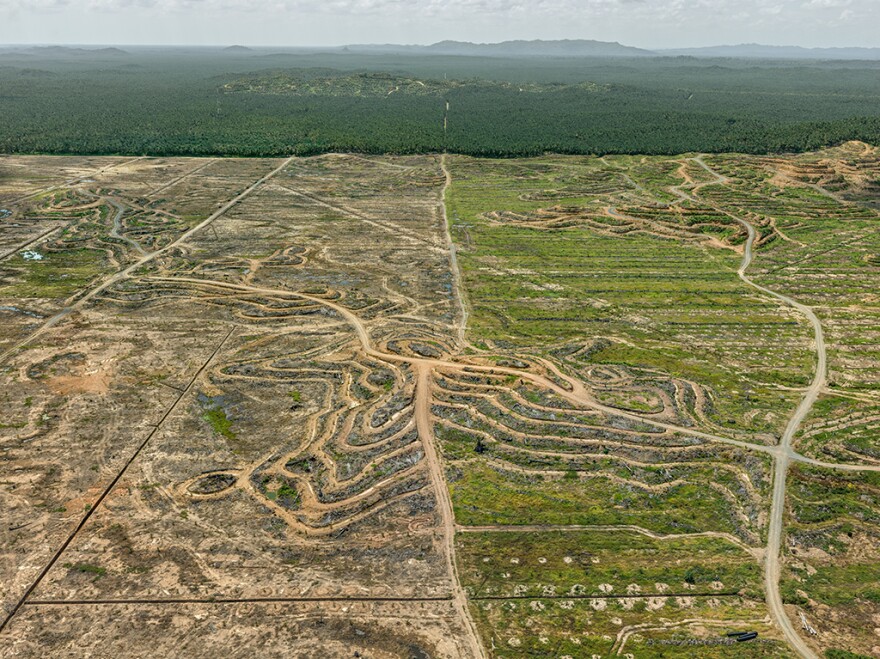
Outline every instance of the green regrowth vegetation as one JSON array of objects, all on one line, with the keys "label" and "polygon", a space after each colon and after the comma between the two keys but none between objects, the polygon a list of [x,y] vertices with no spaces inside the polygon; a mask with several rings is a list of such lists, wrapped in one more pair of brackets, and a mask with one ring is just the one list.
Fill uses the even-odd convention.
[{"label": "green regrowth vegetation", "polygon": [[823,325],[828,356],[828,388],[842,394],[875,394],[880,386],[880,352],[877,327],[880,322],[880,298],[876,296],[878,274],[876,256],[880,250],[880,235],[876,230],[878,220],[877,187],[877,160],[873,146],[853,143],[817,154],[779,158],[725,155],[706,157],[709,165],[730,179],[725,186],[707,186],[700,194],[708,201],[760,224],[767,235],[751,271],[755,281],[774,290],[780,290],[804,304],[813,307]]},{"label": "green regrowth vegetation", "polygon": [[8,265],[15,270],[12,278],[5,281],[0,280],[0,298],[30,298],[63,299],[88,288],[95,278],[107,272],[106,256],[102,251],[91,249],[67,249],[62,251],[39,251],[40,259],[25,258],[24,254],[17,254],[8,261]]},{"label": "green regrowth vegetation", "polygon": [[205,421],[209,423],[214,433],[227,439],[232,440],[236,439],[236,435],[232,428],[232,420],[228,418],[227,414],[224,408],[218,406],[207,409],[203,412],[202,417]]},{"label": "green regrowth vegetation", "polygon": [[[863,529],[880,529],[880,472],[840,472],[799,464],[791,467],[789,486],[793,529],[808,529],[812,526],[820,526],[827,533],[829,525],[834,525],[839,529],[851,530],[857,526]],[[833,542],[822,548],[826,551],[836,546],[842,548]]]},{"label": "green regrowth vegetation", "polygon": [[715,392],[712,420],[735,430],[778,434],[799,397],[788,390],[808,384],[815,359],[809,346],[810,328],[804,319],[740,281],[736,273],[742,258],[730,245],[714,244],[710,240],[740,241],[738,225],[728,234],[695,230],[688,222],[710,220],[724,226],[732,221],[708,208],[706,218],[685,216],[642,202],[638,211],[619,210],[635,222],[624,231],[616,227],[612,207],[634,206],[633,195],[657,199],[669,185],[681,185],[686,181],[669,173],[686,162],[681,158],[544,158],[509,162],[451,158],[453,184],[447,195],[448,212],[471,307],[469,334],[475,340],[518,349],[543,351],[604,337],[603,345],[589,354],[589,363],[619,365],[666,374],[705,385]]},{"label": "green regrowth vegetation", "polygon": [[874,402],[859,398],[850,398],[839,395],[824,395],[817,400],[801,427],[796,440],[798,449],[805,454],[818,457],[827,461],[853,462],[864,459],[873,460],[880,460],[880,423],[877,418],[880,413],[880,401]]},{"label": "green regrowth vegetation", "polygon": [[73,572],[92,575],[98,578],[105,576],[107,572],[106,568],[103,567],[85,563],[66,563],[62,566]]},{"label": "green regrowth vegetation", "polygon": [[737,594],[759,600],[763,596],[761,566],[745,550],[726,539],[717,537],[701,537],[657,539],[627,529],[603,530],[522,532],[510,531],[460,533],[456,539],[456,554],[462,583],[472,597],[507,595],[539,597],[551,592],[557,596],[622,595],[659,596],[665,594],[705,595]]},{"label": "green regrowth vegetation", "polygon": [[[628,638],[620,656],[630,654],[638,658],[705,657],[715,659],[760,657],[770,659],[795,657],[784,642],[775,638],[778,633],[764,620],[765,610],[761,604],[737,597],[681,598],[671,597],[647,598],[637,601],[630,599],[547,599],[536,597],[519,600],[474,601],[470,608],[486,646],[491,647],[493,657],[510,658],[554,656],[565,657],[615,656],[616,640],[622,630],[638,626]],[[731,631],[759,631],[759,640],[740,644],[725,636]],[[698,619],[700,624],[688,623]]]},{"label": "green regrowth vegetation", "polygon": [[[880,606],[880,564],[873,562],[837,566],[831,565],[816,568],[816,572],[812,574],[799,573],[797,581],[786,581],[782,590],[783,599],[786,603],[804,605],[811,599],[829,606],[852,605],[865,601]],[[798,591],[806,594],[802,595]]]},{"label": "green regrowth vegetation", "polygon": [[803,465],[792,466],[789,476],[786,554],[781,582],[781,592],[784,601],[799,607],[827,640],[826,645],[846,645],[848,650],[871,653],[876,646],[875,626],[880,610],[880,472],[844,472]]},{"label": "green regrowth vegetation", "polygon": [[838,649],[829,649],[824,652],[825,659],[872,659],[866,655],[860,654]]},{"label": "green regrowth vegetation", "polygon": [[722,494],[697,483],[685,483],[657,492],[633,488],[598,475],[587,479],[555,478],[498,470],[476,461],[461,467],[453,466],[447,473],[457,523],[465,525],[504,524],[518,525],[539,524],[587,525],[598,524],[635,524],[659,533],[690,533],[706,531],[728,532],[731,528],[729,503]]}]

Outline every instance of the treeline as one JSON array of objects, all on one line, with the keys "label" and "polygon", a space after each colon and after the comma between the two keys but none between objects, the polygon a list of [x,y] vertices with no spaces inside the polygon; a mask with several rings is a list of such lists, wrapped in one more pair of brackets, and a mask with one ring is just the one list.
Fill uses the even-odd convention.
[{"label": "treeline", "polygon": [[[455,58],[397,58],[395,67],[381,59],[301,57],[230,59],[142,54],[111,62],[21,61],[0,58],[0,153],[270,156],[345,151],[369,153],[411,153],[449,151],[480,156],[509,157],[553,152],[579,154],[634,153],[661,154],[738,151],[755,153],[809,150],[851,139],[880,143],[880,79],[874,64],[793,67],[778,63],[747,67],[735,62],[700,64],[682,60],[601,62],[565,61],[535,64]],[[568,85],[548,92],[519,91],[516,85],[462,85],[439,96],[396,93],[386,96],[264,94],[252,92],[225,93],[222,86],[249,71],[282,69],[296,76],[295,64],[311,67],[324,63],[323,73],[346,68],[350,70],[394,70],[395,74],[441,78],[441,68],[457,77],[540,82],[597,81],[597,86]],[[442,129],[446,100],[449,104],[448,133]]]}]

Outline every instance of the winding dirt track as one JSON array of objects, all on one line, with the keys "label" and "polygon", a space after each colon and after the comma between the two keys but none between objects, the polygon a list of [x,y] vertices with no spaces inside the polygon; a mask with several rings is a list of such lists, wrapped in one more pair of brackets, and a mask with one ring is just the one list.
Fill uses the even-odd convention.
[{"label": "winding dirt track", "polygon": [[820,322],[812,310],[788,297],[765,288],[753,282],[744,274],[752,259],[752,246],[756,237],[755,229],[747,222],[740,220],[749,232],[742,264],[738,272],[741,279],[755,288],[784,302],[801,312],[810,322],[813,327],[817,361],[813,379],[804,397],[786,427],[780,443],[781,451],[776,457],[767,548],[765,554],[765,583],[767,603],[773,616],[779,623],[787,639],[803,657],[813,658],[817,656],[802,639],[787,616],[779,589],[780,571],[780,555],[788,468],[794,453],[790,443],[805,418],[812,408],[826,382],[826,351],[823,332]]},{"label": "winding dirt track", "polygon": [[[571,388],[565,388],[547,377],[525,370],[499,366],[487,366],[434,358],[413,357],[382,351],[375,348],[368,330],[360,318],[350,310],[329,300],[305,293],[189,277],[172,277],[152,276],[142,280],[173,284],[183,284],[259,294],[274,297],[304,299],[331,309],[344,319],[353,329],[365,354],[382,361],[408,364],[415,368],[444,369],[474,373],[482,373],[500,375],[513,375],[547,389],[575,405],[693,437],[759,452],[775,457],[783,453],[782,447],[752,443],[699,431],[686,427],[664,422],[597,402],[582,383],[563,374],[546,362],[541,362]],[[880,471],[880,466],[855,464],[822,462],[799,454],[789,446],[787,453],[789,460],[827,468],[853,472]]]},{"label": "winding dirt track", "polygon": [[117,210],[113,220],[113,227],[110,232],[111,236],[128,244],[144,258],[147,254],[138,242],[120,234],[122,227],[121,220],[127,209],[120,201],[109,196],[106,201]]},{"label": "winding dirt track", "polygon": [[588,408],[662,429],[682,433],[689,436],[774,455],[779,452],[779,447],[756,444],[702,432],[685,427],[667,423],[615,408],[595,401],[582,383],[566,376],[547,363],[543,363],[571,388],[566,388],[541,375],[520,369],[498,366],[487,366],[434,358],[412,357],[378,350],[374,346],[368,330],[360,318],[350,310],[329,300],[300,292],[265,288],[227,282],[179,276],[171,277],[154,276],[144,278],[145,281],[153,281],[168,284],[184,284],[252,293],[275,297],[304,299],[325,306],[338,314],[353,328],[366,355],[382,361],[408,364],[416,368],[424,367],[502,375],[514,375],[551,391],[575,405]]},{"label": "winding dirt track", "polygon": [[469,642],[475,650],[475,656],[485,657],[467,606],[467,600],[456,574],[454,555],[454,515],[440,459],[436,452],[430,408],[431,395],[431,373],[434,368],[501,374],[514,374],[551,390],[575,404],[697,437],[769,454],[775,458],[774,488],[767,548],[765,552],[765,584],[768,607],[791,645],[804,657],[811,659],[817,657],[800,637],[785,612],[779,591],[779,554],[782,531],[787,468],[792,460],[850,471],[879,471],[878,466],[824,463],[801,456],[791,448],[791,440],[825,384],[825,348],[821,325],[812,310],[791,299],[752,282],[744,273],[752,259],[752,244],[756,234],[750,224],[742,222],[750,231],[739,274],[745,283],[796,308],[808,317],[816,330],[816,342],[819,358],[813,382],[789,423],[779,446],[758,445],[699,432],[686,428],[660,422],[600,404],[593,400],[583,385],[555,372],[572,386],[571,391],[540,375],[506,367],[471,365],[447,360],[411,357],[380,351],[374,347],[368,329],[355,313],[332,301],[302,293],[194,278],[176,277],[152,277],[148,280],[232,290],[273,296],[306,299],[330,308],[347,321],[354,331],[365,353],[379,360],[410,364],[419,373],[416,391],[416,420],[423,443],[443,522],[448,568],[452,577],[456,606],[471,633]]},{"label": "winding dirt track", "polygon": [[[787,472],[794,453],[790,443],[804,419],[812,408],[826,382],[827,364],[823,330],[819,320],[812,309],[788,297],[757,284],[745,274],[753,258],[753,247],[757,234],[753,226],[741,217],[722,211],[747,229],[748,234],[738,275],[742,281],[761,292],[778,299],[803,314],[813,327],[817,361],[813,379],[802,400],[786,427],[779,446],[780,450],[775,457],[774,483],[767,543],[765,554],[765,585],[767,605],[788,641],[801,656],[808,659],[818,659],[816,655],[800,636],[786,613],[779,588],[781,538],[783,533]],[[728,180],[709,167],[701,158],[697,157],[692,160],[715,177],[717,184],[726,184]]]}]

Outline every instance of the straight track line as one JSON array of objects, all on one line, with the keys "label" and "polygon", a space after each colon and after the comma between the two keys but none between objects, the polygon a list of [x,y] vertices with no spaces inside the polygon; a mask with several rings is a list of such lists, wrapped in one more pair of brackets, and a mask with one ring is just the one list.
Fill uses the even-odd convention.
[{"label": "straight track line", "polygon": [[232,335],[236,328],[232,328],[205,362],[198,370],[185,389],[163,415],[157,424],[126,462],[95,502],[87,511],[73,531],[55,553],[23,595],[0,625],[1,633],[39,585],[79,533],[86,525],[91,517],[118,483],[131,465],[190,390],[202,373],[214,359]]},{"label": "straight track line", "polygon": [[212,164],[218,161],[215,157],[200,165],[182,175],[147,192],[144,196],[149,198],[177,184],[191,176],[203,170]]},{"label": "straight track line", "polygon": [[418,597],[366,596],[292,597],[214,598],[163,598],[159,599],[139,598],[133,598],[81,600],[58,600],[36,599],[28,601],[25,605],[30,607],[45,606],[74,606],[141,605],[222,604],[273,603],[375,602],[448,602],[453,600],[452,595],[439,595],[441,596]]},{"label": "straight track line", "polygon": [[71,186],[81,182],[92,177],[97,176],[115,168],[120,167],[145,159],[147,156],[140,156],[135,158],[106,166],[87,174],[46,187],[4,203],[12,205],[16,204],[36,196],[50,192],[61,188],[65,186]]}]

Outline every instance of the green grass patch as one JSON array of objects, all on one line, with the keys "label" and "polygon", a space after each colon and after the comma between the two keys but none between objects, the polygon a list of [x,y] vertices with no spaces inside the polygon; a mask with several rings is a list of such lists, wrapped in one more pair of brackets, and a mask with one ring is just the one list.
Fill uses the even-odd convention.
[{"label": "green grass patch", "polygon": [[8,265],[17,270],[9,284],[0,287],[0,297],[21,298],[38,298],[51,299],[66,298],[88,287],[98,277],[108,271],[108,264],[104,252],[90,249],[72,249],[59,252],[39,251],[43,258],[39,260],[27,260],[19,253],[10,258]]},{"label": "green grass patch", "polygon": [[106,568],[86,563],[66,563],[62,566],[73,572],[84,574],[92,575],[98,578],[105,576],[107,572]]},{"label": "green grass patch", "polygon": [[850,605],[859,601],[880,605],[880,563],[871,562],[869,563],[851,563],[847,565],[838,565],[818,566],[814,574],[798,573],[799,581],[787,580],[783,583],[783,598],[787,603],[804,604],[804,598],[796,593],[797,589],[805,592],[811,599],[830,606]]},{"label": "green grass patch", "polygon": [[713,489],[700,485],[684,483],[656,493],[630,487],[599,476],[583,479],[553,478],[498,471],[478,460],[457,464],[449,469],[449,485],[457,523],[472,526],[491,524],[517,525],[534,524],[592,525],[597,524],[633,524],[661,533],[689,533],[707,531],[729,532],[732,528],[726,499]]},{"label": "green grass patch", "polygon": [[[767,613],[762,604],[736,597],[679,599],[671,597],[653,600],[649,610],[647,601],[560,599],[533,598],[516,600],[471,601],[471,611],[486,646],[491,647],[493,657],[516,659],[527,657],[616,657],[612,650],[619,632],[628,626],[641,625],[646,627],[629,637],[620,656],[630,653],[639,658],[697,657],[715,659],[760,657],[770,659],[794,657],[785,643],[775,638],[777,632],[760,619]],[[760,634],[758,642],[738,643],[727,638],[725,632],[755,630]],[[685,621],[699,619],[701,625],[689,626]],[[676,625],[664,630],[662,625]]]},{"label": "green grass patch", "polygon": [[456,554],[462,583],[471,595],[525,595],[539,597],[550,589],[557,595],[601,595],[603,583],[611,586],[615,595],[627,594],[653,596],[669,593],[738,593],[759,600],[762,595],[761,568],[755,559],[741,548],[722,538],[706,537],[655,539],[636,532],[623,529],[611,531],[482,532],[459,533],[456,537]]},{"label": "green grass patch", "polygon": [[[602,208],[633,203],[619,195],[633,193],[632,185],[621,179],[621,168],[656,198],[669,186],[684,182],[675,174],[680,163],[664,158],[615,158],[611,166],[597,159],[557,157],[512,161],[494,161],[452,158],[453,183],[446,200],[470,306],[469,337],[515,350],[542,351],[561,344],[582,344],[600,336],[612,338],[605,348],[590,355],[588,361],[657,371],[708,386],[716,393],[710,419],[739,431],[779,434],[798,399],[786,389],[805,386],[811,379],[815,358],[809,344],[811,330],[805,319],[780,309],[778,301],[761,296],[736,276],[742,255],[728,249],[635,231],[610,235],[579,223],[546,230],[519,225],[515,215],[561,206],[601,219]],[[725,216],[709,208],[703,213],[677,214],[662,207],[644,206],[639,212],[646,218],[658,217],[686,232],[701,231],[724,237],[740,230]],[[503,212],[500,223],[485,214]],[[705,221],[724,222],[724,227],[700,224]],[[592,193],[565,196],[566,190]]]},{"label": "green grass patch", "polygon": [[203,411],[202,418],[209,423],[214,433],[227,439],[232,440],[236,439],[236,435],[232,428],[232,420],[228,418],[226,411],[221,407],[214,407]]}]

